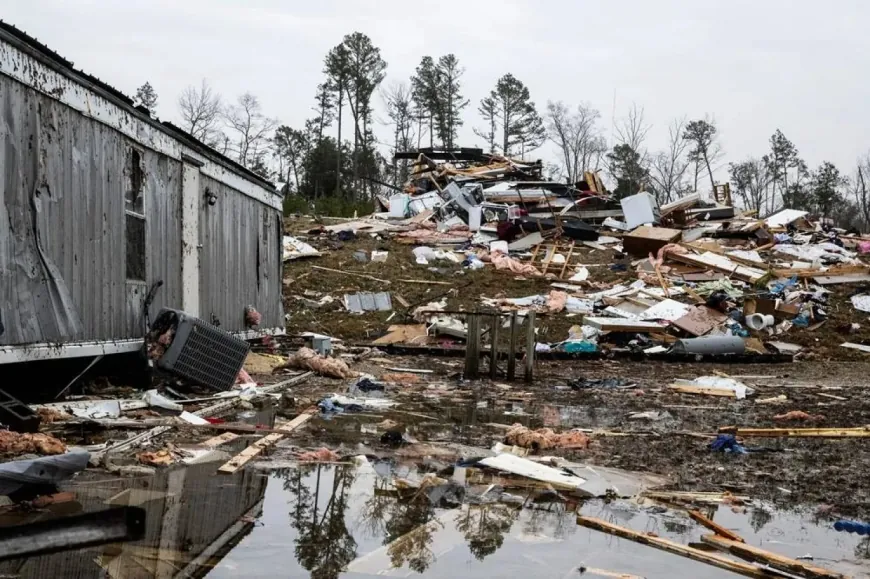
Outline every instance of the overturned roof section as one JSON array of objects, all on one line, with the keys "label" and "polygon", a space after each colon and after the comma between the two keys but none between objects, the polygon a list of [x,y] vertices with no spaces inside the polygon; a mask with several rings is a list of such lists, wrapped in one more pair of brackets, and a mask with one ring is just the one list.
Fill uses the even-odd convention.
[{"label": "overturned roof section", "polygon": [[[75,69],[73,63],[14,26],[0,20],[0,41],[6,42],[60,74],[96,93],[128,113],[151,126],[211,161],[255,183],[277,196],[281,196],[272,183],[233,160],[218,152],[175,125],[152,118],[145,109],[135,106],[131,98],[103,81],[80,70]],[[58,94],[46,93],[57,98]],[[0,66],[0,73],[4,68]]]}]

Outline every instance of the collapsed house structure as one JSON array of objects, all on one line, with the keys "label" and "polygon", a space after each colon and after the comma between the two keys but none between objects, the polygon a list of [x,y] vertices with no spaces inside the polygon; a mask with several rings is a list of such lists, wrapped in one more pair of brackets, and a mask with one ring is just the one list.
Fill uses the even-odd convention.
[{"label": "collapsed house structure", "polygon": [[453,150],[421,149],[417,151],[400,152],[395,155],[396,160],[414,160],[410,178],[403,192],[388,199],[381,199],[381,204],[390,211],[390,217],[398,218],[412,216],[422,223],[433,218],[446,227],[467,225],[471,231],[479,231],[489,222],[515,222],[526,231],[553,230],[557,220],[563,222],[561,226],[566,236],[593,241],[598,235],[584,223],[574,219],[573,211],[580,207],[605,207],[608,202],[605,189],[597,173],[586,172],[583,180],[572,185],[544,180],[542,161],[526,162],[495,154],[485,154],[481,149],[461,148]]},{"label": "collapsed house structure", "polygon": [[283,332],[281,289],[282,197],[269,182],[174,126],[152,118],[149,112],[110,86],[74,68],[72,63],[12,26],[0,24],[0,363],[127,352],[141,348],[146,314],[164,307],[179,309],[241,335],[251,330],[244,308],[251,306],[260,313],[258,332]]}]

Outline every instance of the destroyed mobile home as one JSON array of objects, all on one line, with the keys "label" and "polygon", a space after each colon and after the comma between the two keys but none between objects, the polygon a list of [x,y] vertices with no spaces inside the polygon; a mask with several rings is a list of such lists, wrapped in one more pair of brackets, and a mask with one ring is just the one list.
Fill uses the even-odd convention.
[{"label": "destroyed mobile home", "polygon": [[[5,191],[9,215],[34,222],[30,237],[9,237],[40,264],[34,279],[19,272],[2,312],[4,355],[24,356],[51,341],[72,356],[139,350],[150,366],[149,387],[137,389],[85,369],[57,393],[0,390],[0,515],[0,573],[24,576],[202,576],[208,573],[310,572],[313,576],[451,573],[471,560],[535,572],[608,577],[679,576],[844,577],[866,575],[868,498],[858,464],[868,459],[861,379],[793,368],[818,358],[814,336],[844,335],[831,351],[859,357],[867,349],[860,320],[841,325],[841,316],[870,311],[870,271],[861,256],[870,253],[870,239],[823,227],[805,213],[787,209],[762,218],[696,194],[661,207],[647,192],[614,201],[595,172],[570,185],[545,181],[541,164],[492,155],[473,149],[400,153],[414,163],[410,181],[375,214],[356,220],[294,219],[284,232],[272,187],[174,129],[155,122],[115,93],[11,28],[2,27],[4,99],[23,119],[6,144],[33,137],[47,150],[35,163],[14,164]],[[76,270],[78,235],[54,215],[97,200],[58,184],[78,179],[51,165],[52,144],[80,133],[52,134],[73,124],[100,136],[116,199],[102,192],[116,226],[101,270]],[[665,556],[627,556],[606,534],[661,551]],[[246,330],[284,329],[291,335],[246,341]],[[791,515],[779,507],[817,507],[812,517]],[[7,63],[22,59],[40,74],[32,77]],[[24,317],[28,307],[49,306],[50,316]],[[280,520],[266,511],[278,497]],[[85,92],[91,109],[76,108]],[[813,543],[800,539],[812,524]]]},{"label": "destroyed mobile home", "polygon": [[[0,26],[0,91],[4,120],[0,127],[0,164],[3,168],[0,208],[0,363],[134,352],[141,348],[149,307],[153,316],[163,307],[174,308],[215,323],[233,333],[284,329],[281,302],[281,197],[268,182],[171,125],[154,119],[109,85],[73,68],[70,62],[5,23]],[[244,312],[249,305],[260,314],[259,324],[253,327]]]}]

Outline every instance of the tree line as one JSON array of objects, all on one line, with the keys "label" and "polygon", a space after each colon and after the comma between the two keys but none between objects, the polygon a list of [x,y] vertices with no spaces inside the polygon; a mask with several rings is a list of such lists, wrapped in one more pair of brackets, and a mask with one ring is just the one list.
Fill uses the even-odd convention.
[{"label": "tree line", "polygon": [[[540,111],[526,85],[509,72],[498,79],[491,91],[476,103],[481,124],[471,128],[479,143],[459,143],[459,133],[473,107],[463,88],[464,69],[456,55],[423,56],[410,79],[383,86],[388,65],[377,46],[363,33],[353,32],[327,52],[323,61],[323,78],[314,91],[311,118],[294,128],[264,114],[258,97],[248,92],[227,103],[205,80],[184,90],[177,101],[182,127],[198,139],[264,177],[285,184],[288,204],[301,208],[312,202],[339,210],[369,204],[376,194],[400,189],[410,175],[410,162],[394,160],[394,152],[424,147],[482,146],[487,152],[528,159],[546,143],[552,143],[558,157],[545,165],[548,179],[577,184],[587,171],[602,171],[617,198],[646,190],[664,204],[694,191],[709,191],[717,186],[716,176],[726,170],[736,204],[764,215],[785,207],[806,210],[848,226],[870,227],[869,156],[859,161],[850,178],[828,161],[811,171],[794,146],[778,128],[770,138],[767,153],[726,164],[720,134],[714,117],[672,119],[663,148],[648,149],[649,124],[642,108],[634,104],[622,118],[614,119],[608,143],[600,112],[586,102],[572,105],[550,100]],[[158,95],[148,82],[137,90],[136,103],[153,111]],[[377,98],[386,117],[375,116]]]}]

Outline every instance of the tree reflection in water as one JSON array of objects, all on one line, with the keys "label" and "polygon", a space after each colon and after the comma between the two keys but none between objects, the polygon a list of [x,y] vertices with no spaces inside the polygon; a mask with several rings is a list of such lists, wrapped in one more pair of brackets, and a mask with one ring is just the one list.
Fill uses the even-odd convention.
[{"label": "tree reflection in water", "polygon": [[[295,554],[300,564],[316,579],[335,579],[357,555],[357,543],[349,531],[345,521],[349,492],[355,477],[355,468],[347,466],[328,466],[318,465],[301,465],[296,469],[277,471],[275,476],[284,479],[283,487],[291,496],[289,515],[292,527],[298,532],[295,542]],[[322,512],[319,506],[326,491],[330,495]],[[312,492],[310,479],[311,475],[315,478]],[[331,488],[327,481],[331,474],[332,478]]]},{"label": "tree reflection in water", "polygon": [[550,535],[556,539],[564,539],[578,530],[575,517],[577,509],[577,502],[569,502],[555,501],[553,502],[530,505],[526,505],[523,527],[523,532],[530,535]]},{"label": "tree reflection in water", "polygon": [[521,512],[521,507],[497,503],[481,505],[469,505],[462,507],[455,520],[457,529],[462,532],[468,544],[469,549],[474,556],[481,561],[487,556],[492,554],[500,548],[504,541],[504,535],[509,531]]},{"label": "tree reflection in water", "polygon": [[[462,533],[470,551],[480,562],[498,550],[525,507],[524,532],[528,534],[551,534],[559,539],[574,531],[573,514],[577,505],[561,502],[530,504],[527,498],[524,505],[496,503],[463,506],[455,510],[435,509],[424,492],[400,499],[395,495],[388,480],[376,476],[371,495],[366,501],[360,514],[361,528],[368,537],[383,537],[382,543],[387,546],[387,553],[394,568],[406,567],[418,573],[425,573],[435,560],[433,544],[435,533],[444,528],[445,517],[451,518],[457,530]],[[332,579],[337,577],[357,555],[357,545],[345,521],[350,489],[355,477],[355,469],[349,466],[326,466],[317,464],[275,472],[275,476],[283,479],[283,488],[290,495],[289,514],[291,525],[297,532],[295,554],[300,564],[311,573],[312,578]]]},{"label": "tree reflection in water", "polygon": [[426,497],[417,497],[409,501],[401,501],[394,499],[386,513],[384,544],[389,545],[387,551],[394,569],[407,564],[409,568],[419,573],[424,573],[434,560],[434,553],[431,548],[434,533],[444,525],[436,519],[436,513]]}]

